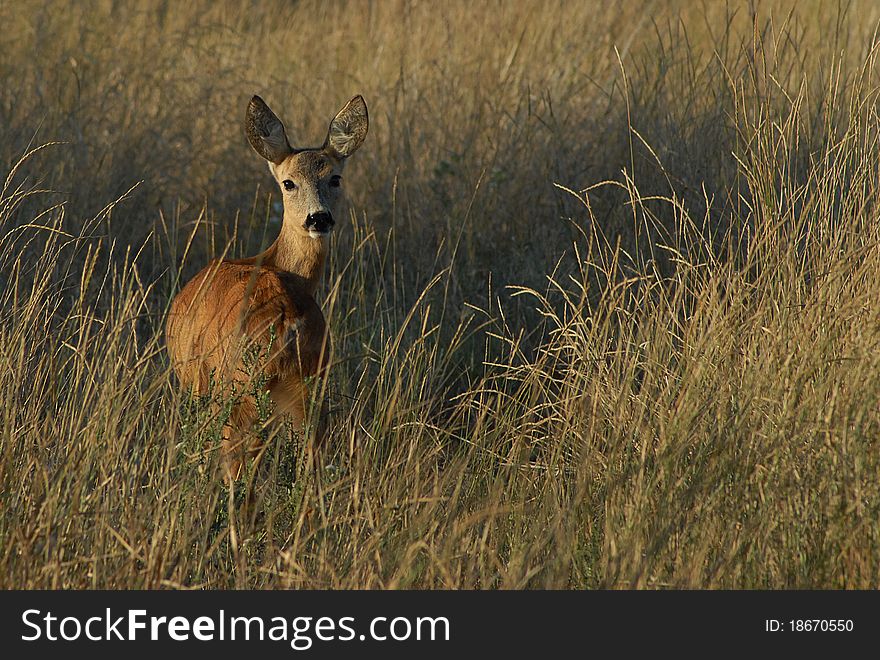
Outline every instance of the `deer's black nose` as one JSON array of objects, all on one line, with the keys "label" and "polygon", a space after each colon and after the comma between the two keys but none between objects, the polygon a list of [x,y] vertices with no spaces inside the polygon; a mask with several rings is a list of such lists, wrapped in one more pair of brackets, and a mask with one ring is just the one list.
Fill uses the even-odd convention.
[{"label": "deer's black nose", "polygon": [[304,226],[305,229],[322,233],[329,232],[335,224],[331,214],[323,211],[317,213],[309,214],[306,219]]}]

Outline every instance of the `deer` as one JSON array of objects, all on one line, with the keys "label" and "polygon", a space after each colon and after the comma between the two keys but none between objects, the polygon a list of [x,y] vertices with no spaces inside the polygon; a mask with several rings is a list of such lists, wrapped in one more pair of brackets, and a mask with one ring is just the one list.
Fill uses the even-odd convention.
[{"label": "deer", "polygon": [[[309,377],[324,376],[328,367],[329,335],[326,321],[315,296],[328,255],[329,237],[335,223],[333,213],[340,195],[344,164],[365,140],[369,124],[367,105],[360,94],[351,99],[333,118],[322,146],[313,148],[292,148],[282,121],[258,95],[248,102],[244,131],[253,150],[266,161],[283,197],[282,229],[272,244],[258,255],[240,259],[214,259],[188,282],[172,300],[166,323],[166,345],[177,380],[192,393],[203,395],[218,384],[242,392],[253,377],[245,356],[253,349],[266,352],[259,369],[277,413],[289,416],[305,438],[310,398]],[[258,405],[252,394],[237,397],[222,428],[220,450],[224,478],[231,483],[238,479],[246,458],[260,456],[263,446],[253,427],[258,419]],[[327,432],[327,405],[323,399],[309,450],[313,452],[321,446]]]}]

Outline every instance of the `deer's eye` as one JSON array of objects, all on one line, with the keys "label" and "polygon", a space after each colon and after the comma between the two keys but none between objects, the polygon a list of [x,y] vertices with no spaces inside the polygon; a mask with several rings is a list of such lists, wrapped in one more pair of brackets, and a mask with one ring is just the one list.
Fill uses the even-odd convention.
[{"label": "deer's eye", "polygon": [[341,184],[341,176],[337,175],[335,175],[330,178],[329,183],[330,187],[339,187]]},{"label": "deer's eye", "polygon": [[295,189],[296,185],[292,180],[288,179],[287,179],[282,182],[282,184],[285,189],[286,190],[291,191]]}]

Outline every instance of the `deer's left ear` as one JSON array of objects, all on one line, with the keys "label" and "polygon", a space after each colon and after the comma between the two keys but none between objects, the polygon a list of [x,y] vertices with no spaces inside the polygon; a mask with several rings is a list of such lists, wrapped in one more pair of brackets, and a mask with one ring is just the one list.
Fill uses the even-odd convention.
[{"label": "deer's left ear", "polygon": [[369,124],[367,107],[362,96],[358,95],[347,103],[331,122],[323,148],[332,155],[341,159],[346,158],[352,154],[361,146],[366,136]]},{"label": "deer's left ear", "polygon": [[264,101],[258,96],[253,96],[248,106],[245,121],[245,131],[248,139],[254,150],[271,164],[281,164],[293,151],[289,143],[283,124]]}]

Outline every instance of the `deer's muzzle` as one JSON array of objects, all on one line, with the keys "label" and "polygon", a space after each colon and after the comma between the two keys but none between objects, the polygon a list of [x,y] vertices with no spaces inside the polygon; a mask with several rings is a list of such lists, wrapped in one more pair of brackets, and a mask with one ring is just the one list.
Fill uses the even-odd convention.
[{"label": "deer's muzzle", "polygon": [[335,223],[330,212],[319,212],[308,215],[304,224],[304,228],[310,232],[323,233],[328,233],[333,227]]}]

